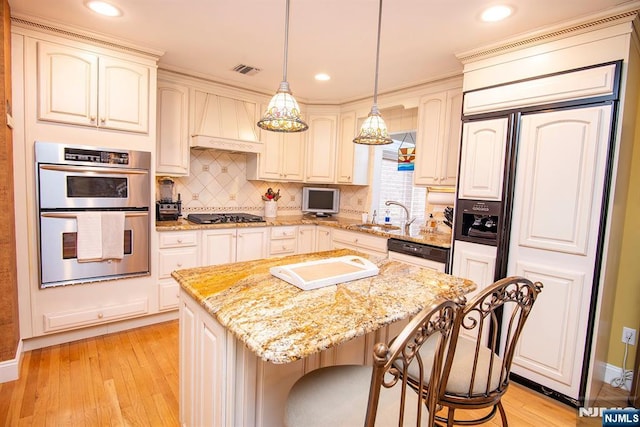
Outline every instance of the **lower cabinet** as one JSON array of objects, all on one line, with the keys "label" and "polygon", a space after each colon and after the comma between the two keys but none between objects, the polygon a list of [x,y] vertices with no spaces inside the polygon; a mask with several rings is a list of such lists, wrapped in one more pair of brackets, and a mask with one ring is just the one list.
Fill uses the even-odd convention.
[{"label": "lower cabinet", "polygon": [[174,232],[162,232],[159,236],[158,288],[158,307],[159,311],[173,310],[178,308],[179,290],[179,285],[171,276],[171,272],[178,269],[197,267],[199,264],[198,241],[198,231],[176,231]]},{"label": "lower cabinet", "polygon": [[214,265],[258,259],[267,257],[268,252],[268,229],[265,227],[249,227],[242,228],[203,230],[201,238],[201,266]]},{"label": "lower cabinet", "polygon": [[334,248],[331,233],[332,230],[331,227],[317,226],[316,231],[316,241],[315,250],[319,252],[324,251],[332,250]]},{"label": "lower cabinet", "polygon": [[148,306],[148,299],[144,298],[126,303],[110,305],[100,305],[96,307],[86,309],[47,313],[44,314],[44,332],[55,332],[60,331],[118,320],[130,317],[147,314],[149,309]]},{"label": "lower cabinet", "polygon": [[269,252],[269,256],[277,256],[292,255],[297,253],[298,233],[298,226],[282,226],[280,227],[271,227],[270,232]]},{"label": "lower cabinet", "polygon": [[374,344],[381,341],[388,341],[407,321],[397,322],[383,329],[349,341],[339,346],[291,363],[277,364],[263,361],[222,326],[186,292],[181,291],[180,306],[180,351],[179,358],[180,390],[180,424],[184,426],[245,426],[266,427],[282,425],[286,399],[292,385],[304,374],[320,367],[341,364],[371,364]]},{"label": "lower cabinet", "polygon": [[316,225],[299,225],[298,228],[297,253],[302,254],[311,253],[316,251]]},{"label": "lower cabinet", "polygon": [[387,246],[387,237],[379,237],[365,233],[340,229],[333,229],[331,233],[333,248],[345,248],[357,250],[364,253],[385,258],[387,258],[388,253]]}]

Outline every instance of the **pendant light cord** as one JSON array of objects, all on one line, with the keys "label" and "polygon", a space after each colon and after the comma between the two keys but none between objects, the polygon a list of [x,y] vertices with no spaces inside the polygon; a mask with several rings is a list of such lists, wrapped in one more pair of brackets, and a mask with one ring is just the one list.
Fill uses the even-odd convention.
[{"label": "pendant light cord", "polygon": [[374,89],[374,94],[373,103],[376,107],[377,105],[378,79],[379,57],[380,46],[381,32],[382,7],[382,0],[380,0],[379,3],[378,29],[377,38],[376,64],[375,68]]},{"label": "pendant light cord", "polygon": [[286,0],[285,24],[285,35],[284,52],[283,75],[283,82],[287,82],[287,66],[288,44],[288,38],[289,16],[289,8],[290,0]]}]

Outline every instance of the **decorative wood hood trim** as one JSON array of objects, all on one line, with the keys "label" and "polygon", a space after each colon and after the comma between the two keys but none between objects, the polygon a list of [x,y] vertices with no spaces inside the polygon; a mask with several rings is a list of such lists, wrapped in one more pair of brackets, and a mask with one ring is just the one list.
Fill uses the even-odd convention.
[{"label": "decorative wood hood trim", "polygon": [[609,11],[606,15],[596,15],[581,20],[577,20],[554,27],[531,33],[504,41],[493,45],[486,46],[482,48],[456,54],[456,57],[464,64],[495,56],[516,50],[541,44],[597,29],[634,21],[640,12],[640,1],[636,1],[629,5]]}]

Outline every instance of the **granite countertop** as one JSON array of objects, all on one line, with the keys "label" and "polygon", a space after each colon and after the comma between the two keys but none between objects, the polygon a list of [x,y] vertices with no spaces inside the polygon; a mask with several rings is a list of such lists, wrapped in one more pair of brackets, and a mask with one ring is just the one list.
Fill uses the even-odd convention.
[{"label": "granite countertop", "polygon": [[[438,297],[454,298],[474,290],[476,286],[472,281],[387,259],[380,260],[351,250],[341,249],[331,251],[173,271],[172,275],[184,290],[189,294],[220,323],[265,361],[280,364],[294,361],[376,330],[395,321],[414,315]],[[380,272],[375,276],[313,290],[304,291],[270,274],[269,267],[342,256],[357,255],[369,258],[378,265]]]},{"label": "granite countertop", "polygon": [[360,227],[361,223],[360,221],[348,218],[333,217],[327,218],[318,218],[300,215],[290,215],[286,216],[279,216],[275,218],[265,218],[265,222],[232,224],[227,223],[219,224],[195,224],[183,218],[176,221],[156,221],[156,232],[169,231],[248,227],[280,226],[310,224],[313,224],[338,228],[370,234],[377,235],[382,237],[393,238],[445,248],[447,249],[451,247],[451,232],[442,232],[426,233],[422,232],[420,224],[411,224],[409,233],[407,235],[402,228],[391,230],[384,230],[380,228],[370,229],[364,229]]}]

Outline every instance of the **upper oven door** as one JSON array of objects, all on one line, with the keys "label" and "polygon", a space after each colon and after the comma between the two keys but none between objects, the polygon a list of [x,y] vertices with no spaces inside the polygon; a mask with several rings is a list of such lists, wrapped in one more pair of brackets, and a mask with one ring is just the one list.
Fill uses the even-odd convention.
[{"label": "upper oven door", "polygon": [[40,204],[40,209],[115,208],[137,208],[148,207],[150,203],[150,190],[149,173],[145,170],[120,169],[111,167],[72,166],[52,164],[39,164],[38,173]]}]

